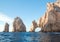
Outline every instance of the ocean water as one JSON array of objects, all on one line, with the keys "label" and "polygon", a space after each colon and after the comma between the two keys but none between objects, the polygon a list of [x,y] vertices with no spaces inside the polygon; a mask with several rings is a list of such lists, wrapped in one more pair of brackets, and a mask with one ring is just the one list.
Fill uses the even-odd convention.
[{"label": "ocean water", "polygon": [[0,32],[0,42],[60,42],[60,33],[58,32]]}]

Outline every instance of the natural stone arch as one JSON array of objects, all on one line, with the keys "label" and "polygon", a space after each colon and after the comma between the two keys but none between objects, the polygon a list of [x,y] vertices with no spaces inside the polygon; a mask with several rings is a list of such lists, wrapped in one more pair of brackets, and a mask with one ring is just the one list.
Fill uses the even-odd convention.
[{"label": "natural stone arch", "polygon": [[[47,9],[44,16],[41,17],[38,21],[38,22],[37,24],[34,20],[32,23],[31,28],[30,26],[31,29],[30,30],[31,32],[35,32],[35,30],[37,27],[41,27],[41,31],[46,32],[53,32],[60,31],[60,2],[57,2],[53,3],[47,3]],[[35,24],[37,25],[34,25]]]},{"label": "natural stone arch", "polygon": [[38,27],[37,22],[34,20],[33,20],[30,28],[30,32],[35,32],[35,31]]},{"label": "natural stone arch", "polygon": [[38,26],[35,30],[35,32],[40,32],[41,30],[40,26],[39,28]]}]

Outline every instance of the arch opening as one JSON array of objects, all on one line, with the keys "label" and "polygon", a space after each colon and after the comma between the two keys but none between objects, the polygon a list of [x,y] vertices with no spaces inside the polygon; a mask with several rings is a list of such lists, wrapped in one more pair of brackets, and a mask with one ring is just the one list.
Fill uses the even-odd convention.
[{"label": "arch opening", "polygon": [[41,28],[37,27],[35,30],[35,32],[40,32],[41,30]]}]

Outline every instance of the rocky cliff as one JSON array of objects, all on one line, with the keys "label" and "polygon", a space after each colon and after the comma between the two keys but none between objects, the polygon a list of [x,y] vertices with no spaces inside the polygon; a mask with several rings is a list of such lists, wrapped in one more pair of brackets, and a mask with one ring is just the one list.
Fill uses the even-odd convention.
[{"label": "rocky cliff", "polygon": [[26,28],[21,18],[17,17],[14,19],[13,26],[13,32],[26,32]]},{"label": "rocky cliff", "polygon": [[44,15],[44,16],[41,17],[38,21],[38,27],[41,27],[41,31],[48,32],[59,32],[60,30],[60,2],[57,2],[53,3],[47,3],[47,9]]}]

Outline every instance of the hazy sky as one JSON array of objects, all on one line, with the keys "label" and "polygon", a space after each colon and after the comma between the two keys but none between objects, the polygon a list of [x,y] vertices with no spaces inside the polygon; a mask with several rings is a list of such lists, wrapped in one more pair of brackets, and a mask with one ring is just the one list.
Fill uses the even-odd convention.
[{"label": "hazy sky", "polygon": [[12,28],[12,22],[15,17],[18,16],[21,18],[26,26],[27,31],[29,31],[32,21],[35,20],[37,21],[45,12],[46,10],[46,4],[49,2],[55,2],[57,0],[0,0],[0,31],[3,31],[4,25],[7,21],[10,25],[10,31]]}]

